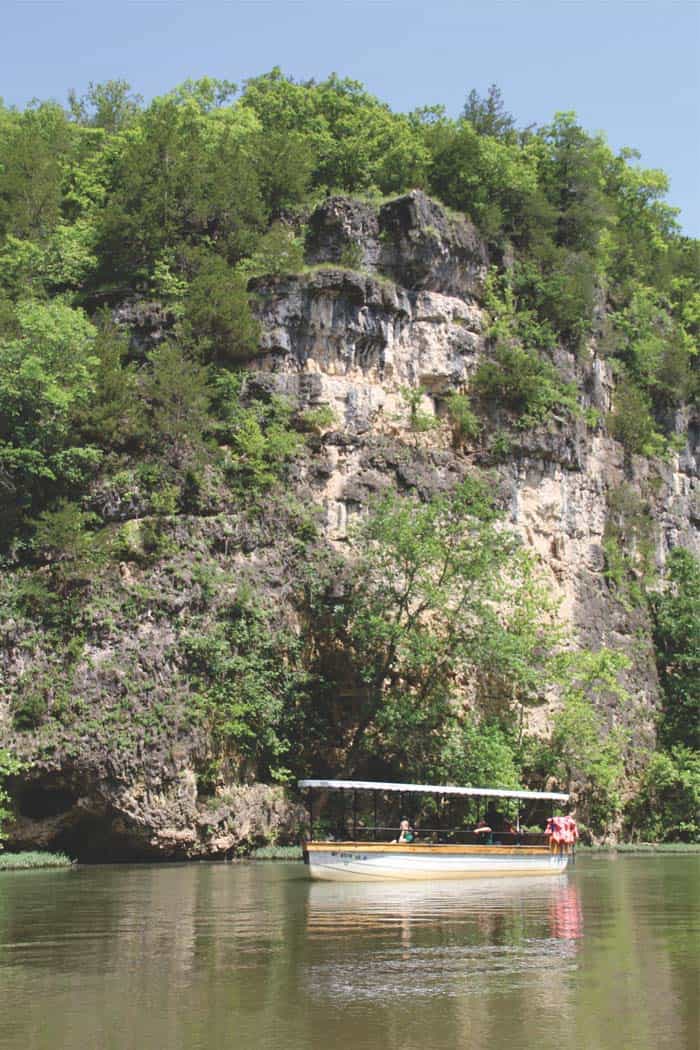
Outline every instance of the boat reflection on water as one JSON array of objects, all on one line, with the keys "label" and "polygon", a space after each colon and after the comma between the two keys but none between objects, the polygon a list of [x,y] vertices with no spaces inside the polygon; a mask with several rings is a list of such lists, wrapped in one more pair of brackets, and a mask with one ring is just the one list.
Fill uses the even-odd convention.
[{"label": "boat reflection on water", "polygon": [[307,905],[307,935],[313,943],[317,962],[307,991],[313,996],[373,998],[378,995],[407,996],[463,995],[473,993],[497,977],[517,982],[520,977],[531,980],[539,971],[549,983],[575,964],[577,942],[582,934],[582,913],[577,887],[564,875],[523,878],[505,878],[417,883],[310,883]]},{"label": "boat reflection on water", "polygon": [[381,883],[314,883],[310,884],[307,913],[309,931],[328,929],[339,933],[346,927],[382,928],[407,920],[417,925],[431,925],[443,919],[453,923],[472,922],[481,915],[501,915],[505,911],[520,910],[540,912],[543,904],[548,906],[553,935],[571,939],[580,935],[581,914],[577,888],[565,874],[560,876],[529,877],[526,881],[520,877],[427,882]]},{"label": "boat reflection on water", "polygon": [[582,936],[583,928],[583,918],[580,898],[575,884],[569,884],[564,887],[562,892],[555,894],[550,904],[550,918],[552,934],[556,938],[564,940],[577,940]]}]

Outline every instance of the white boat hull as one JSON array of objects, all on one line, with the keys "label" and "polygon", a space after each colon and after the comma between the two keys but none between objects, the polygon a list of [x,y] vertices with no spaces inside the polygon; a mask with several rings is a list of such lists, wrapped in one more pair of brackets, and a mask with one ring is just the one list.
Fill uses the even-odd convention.
[{"label": "white boat hull", "polygon": [[566,870],[569,858],[566,852],[551,852],[546,846],[460,846],[377,844],[309,843],[304,852],[311,879],[334,881],[415,880],[454,879],[480,877],[560,874]]}]

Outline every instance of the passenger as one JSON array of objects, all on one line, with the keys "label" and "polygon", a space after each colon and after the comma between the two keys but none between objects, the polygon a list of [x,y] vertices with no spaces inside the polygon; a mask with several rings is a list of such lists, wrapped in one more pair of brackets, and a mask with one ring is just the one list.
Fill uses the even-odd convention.
[{"label": "passenger", "polygon": [[493,844],[493,828],[487,823],[485,819],[481,818],[474,827],[473,832],[476,835],[482,837],[484,842],[487,844]]},{"label": "passenger", "polygon": [[504,815],[496,808],[494,804],[490,804],[487,809],[485,816],[486,821],[493,831],[498,832],[504,830]]},{"label": "passenger", "polygon": [[392,841],[402,843],[410,843],[414,841],[415,835],[408,819],[403,817],[400,823],[400,831],[398,839]]}]

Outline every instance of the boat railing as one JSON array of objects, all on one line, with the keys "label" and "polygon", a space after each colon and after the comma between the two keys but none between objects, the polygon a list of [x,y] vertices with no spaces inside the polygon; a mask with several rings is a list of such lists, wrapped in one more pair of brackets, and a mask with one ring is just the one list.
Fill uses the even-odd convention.
[{"label": "boat railing", "polygon": [[[489,834],[478,834],[472,830],[459,828],[440,828],[420,827],[415,830],[411,845],[460,844],[468,845],[475,844],[528,845],[547,845],[549,840],[544,833],[494,831]],[[337,828],[334,834],[327,834],[324,841],[365,842],[390,843],[397,840],[400,831],[394,826],[367,827],[357,826],[353,828]]]}]

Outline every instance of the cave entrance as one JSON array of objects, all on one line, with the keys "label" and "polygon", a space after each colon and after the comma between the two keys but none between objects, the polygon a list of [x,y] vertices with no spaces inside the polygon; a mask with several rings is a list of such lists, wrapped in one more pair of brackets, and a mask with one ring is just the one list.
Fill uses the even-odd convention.
[{"label": "cave entrance", "polygon": [[20,815],[32,819],[44,819],[58,816],[71,810],[77,801],[77,794],[62,785],[43,782],[28,782],[21,786],[16,793],[17,808]]}]

